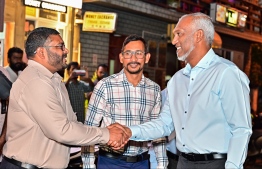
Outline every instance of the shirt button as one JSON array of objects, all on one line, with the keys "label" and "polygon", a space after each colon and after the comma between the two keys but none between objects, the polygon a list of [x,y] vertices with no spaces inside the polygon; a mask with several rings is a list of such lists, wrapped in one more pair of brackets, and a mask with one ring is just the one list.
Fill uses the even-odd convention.
[{"label": "shirt button", "polygon": [[183,146],[185,146],[184,144]]},{"label": "shirt button", "polygon": [[184,112],[187,113],[187,111]]},{"label": "shirt button", "polygon": [[184,130],[184,127],[181,129]]},{"label": "shirt button", "polygon": [[194,79],[195,78],[190,79],[193,81]]},{"label": "shirt button", "polygon": [[190,96],[190,94],[187,95]]}]

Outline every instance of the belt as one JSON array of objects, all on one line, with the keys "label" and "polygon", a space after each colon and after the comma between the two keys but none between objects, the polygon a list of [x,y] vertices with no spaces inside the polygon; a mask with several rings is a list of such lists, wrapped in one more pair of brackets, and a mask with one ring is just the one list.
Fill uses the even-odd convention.
[{"label": "belt", "polygon": [[181,153],[181,157],[182,156],[188,160],[191,161],[207,161],[212,160],[225,159],[227,158],[227,154],[214,153],[208,154],[197,154],[191,153],[185,154],[187,153]]},{"label": "belt", "polygon": [[119,159],[124,161],[133,163],[141,161],[147,160],[150,158],[150,154],[149,156],[148,152],[145,152],[139,155],[135,156],[126,156],[124,155],[111,152],[108,152],[103,150],[99,150],[99,155],[102,156],[110,158]]},{"label": "belt", "polygon": [[174,160],[178,161],[179,156],[167,150],[167,154],[168,158],[170,158]]},{"label": "belt", "polygon": [[25,163],[23,163],[14,159],[11,159],[5,156],[3,156],[4,157],[2,158],[8,162],[20,167],[28,169],[40,169],[36,166],[31,164]]}]

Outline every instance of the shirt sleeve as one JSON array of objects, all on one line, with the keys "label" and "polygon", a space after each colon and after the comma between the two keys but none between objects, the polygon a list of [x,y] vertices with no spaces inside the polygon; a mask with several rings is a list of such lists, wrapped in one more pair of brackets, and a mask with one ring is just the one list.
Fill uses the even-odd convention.
[{"label": "shirt sleeve", "polygon": [[247,153],[249,139],[252,132],[251,123],[250,105],[249,96],[249,81],[245,74],[236,68],[228,67],[224,72],[219,85],[219,96],[221,100],[222,105],[221,106],[224,111],[225,117],[230,128],[232,136],[229,142],[229,144],[227,156],[227,160],[225,166],[226,169],[236,168],[238,169],[243,168],[243,164],[245,160]]},{"label": "shirt sleeve", "polygon": [[167,98],[162,108],[158,118],[142,124],[138,125],[129,126],[130,129],[132,133],[131,140],[140,141],[144,141],[158,139],[158,138],[170,135],[171,133],[174,129],[174,125],[172,119],[172,117],[170,111],[168,98]]},{"label": "shirt sleeve", "polygon": [[[69,104],[69,99],[67,94],[66,89],[63,83],[60,84],[60,86],[55,86],[41,79],[37,79],[29,82],[24,90],[21,95],[17,96],[17,100],[21,99],[18,103],[22,109],[23,109],[27,112],[29,117],[38,125],[46,137],[61,143],[71,145],[92,145],[98,143],[107,143],[109,139],[109,132],[107,128],[102,128],[92,127],[86,126],[79,122],[75,121],[75,116],[71,106],[67,104],[67,108],[62,108],[61,102],[65,102],[65,99],[68,99]],[[60,92],[59,96],[56,95],[58,89]]]}]

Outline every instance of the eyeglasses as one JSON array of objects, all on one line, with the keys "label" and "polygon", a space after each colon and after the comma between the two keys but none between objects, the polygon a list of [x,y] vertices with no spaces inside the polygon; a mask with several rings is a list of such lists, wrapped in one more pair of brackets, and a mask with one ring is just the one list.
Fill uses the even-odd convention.
[{"label": "eyeglasses", "polygon": [[143,59],[146,53],[147,52],[140,51],[142,50],[130,51],[132,50],[128,50],[124,52],[122,52],[122,54],[125,59],[129,59],[133,56],[131,55],[135,55],[137,59]]},{"label": "eyeglasses", "polygon": [[63,51],[65,51],[65,44],[60,44],[62,45],[50,46],[42,46],[45,47],[52,47],[59,48]]}]

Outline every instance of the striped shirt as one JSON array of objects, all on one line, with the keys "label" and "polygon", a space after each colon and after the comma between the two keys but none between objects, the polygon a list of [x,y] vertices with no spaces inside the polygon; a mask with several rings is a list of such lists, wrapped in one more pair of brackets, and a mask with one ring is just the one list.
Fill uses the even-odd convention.
[{"label": "striped shirt", "polygon": [[[101,127],[109,126],[111,124],[117,122],[126,126],[142,124],[158,117],[161,105],[161,90],[158,84],[143,76],[139,84],[135,87],[130,83],[128,81],[125,75],[123,70],[117,74],[112,75],[99,81],[94,90],[89,103],[88,110],[86,114],[86,119],[85,124],[92,126],[99,126],[102,119]],[[135,156],[143,153],[144,152],[148,151],[148,142],[143,142],[129,141],[128,143],[121,152],[117,152],[124,155],[131,156]],[[165,138],[161,139],[158,139],[154,147],[154,149],[157,155],[158,166],[164,166],[159,168],[165,168],[168,164],[166,155]],[[93,148],[89,147],[85,147],[82,157],[83,161],[83,168],[94,168],[94,159]],[[100,148],[106,151],[116,151],[105,145],[100,145]]]}]

